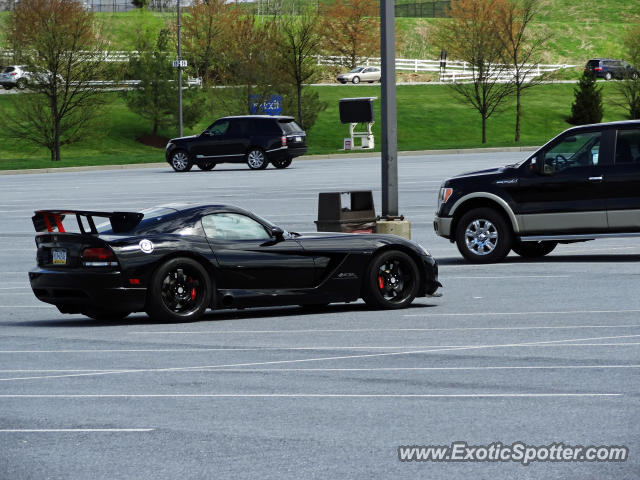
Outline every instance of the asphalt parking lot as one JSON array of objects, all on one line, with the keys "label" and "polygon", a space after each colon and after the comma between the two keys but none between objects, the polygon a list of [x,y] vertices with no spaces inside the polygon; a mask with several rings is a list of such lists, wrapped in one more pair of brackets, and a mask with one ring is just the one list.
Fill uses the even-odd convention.
[{"label": "asphalt parking lot", "polygon": [[[139,313],[119,323],[102,323],[75,315],[65,316],[34,298],[25,273],[35,264],[35,247],[30,217],[37,208],[136,209],[169,202],[232,203],[251,210],[293,231],[315,230],[318,191],[372,189],[380,211],[380,164],[376,158],[297,161],[287,170],[250,171],[244,166],[223,165],[210,172],[173,173],[169,167],[8,176],[0,178],[0,479],[240,479],[325,478],[348,479],[637,479],[640,475],[639,381],[640,355],[640,244],[634,239],[613,239],[561,246],[542,261],[525,261],[512,254],[500,265],[475,266],[463,262],[455,247],[434,234],[431,225],[440,182],[449,175],[524,159],[526,152],[402,157],[399,163],[400,210],[412,223],[413,238],[426,246],[439,261],[444,297],[417,300],[411,309],[389,312],[369,311],[363,303],[330,306],[323,312],[308,313],[297,307],[211,312],[195,324],[155,324]],[[531,445],[625,445],[630,449],[627,462],[536,462],[526,467],[517,462],[399,462],[397,447],[404,445],[448,445],[456,440],[473,445],[525,443]]]}]

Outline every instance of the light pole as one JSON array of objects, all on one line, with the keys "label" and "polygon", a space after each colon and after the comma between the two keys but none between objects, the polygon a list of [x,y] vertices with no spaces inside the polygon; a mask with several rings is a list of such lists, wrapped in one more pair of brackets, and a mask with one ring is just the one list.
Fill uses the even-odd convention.
[{"label": "light pole", "polygon": [[182,106],[182,72],[181,49],[181,37],[180,8],[180,0],[176,0],[177,10],[177,44],[178,76],[178,110],[179,132],[179,137],[183,137],[183,129]]},{"label": "light pole", "polygon": [[394,23],[395,17],[394,0],[380,0],[381,31],[381,66],[382,70],[381,99],[382,167],[382,218],[389,218],[398,217],[398,177],[397,154],[397,119],[396,96],[395,59],[395,40]]}]

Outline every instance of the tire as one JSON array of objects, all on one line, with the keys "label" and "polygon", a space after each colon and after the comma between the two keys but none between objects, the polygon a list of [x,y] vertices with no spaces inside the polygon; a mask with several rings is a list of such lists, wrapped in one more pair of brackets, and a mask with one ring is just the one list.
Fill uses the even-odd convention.
[{"label": "tire", "polygon": [[604,79],[608,81],[612,79],[612,74],[610,72],[606,72],[604,76]]},{"label": "tire", "polygon": [[509,253],[513,240],[513,234],[503,215],[491,208],[477,208],[465,213],[457,223],[455,238],[457,246],[461,254],[472,263],[494,263],[503,260]]},{"label": "tire", "polygon": [[369,265],[363,283],[363,298],[367,305],[375,308],[386,309],[398,309],[407,307],[414,299],[419,291],[420,281],[420,273],[414,260],[406,253],[396,250],[388,250],[374,256]]},{"label": "tire", "polygon": [[557,245],[557,242],[549,241],[540,241],[538,242],[517,242],[512,246],[512,250],[519,255],[526,258],[540,258],[552,252]]},{"label": "tire", "polygon": [[268,165],[268,161],[266,155],[262,149],[258,148],[253,148],[247,153],[246,157],[247,163],[250,169],[255,170],[260,170],[265,169]]},{"label": "tire", "polygon": [[358,76],[354,76],[353,80],[352,78],[352,83],[355,84],[356,84],[360,83],[360,78]]},{"label": "tire", "polygon": [[211,278],[203,266],[191,258],[179,257],[170,260],[160,266],[154,274],[149,287],[146,308],[146,312],[153,320],[172,323],[198,320],[209,306],[213,291]]},{"label": "tire", "polygon": [[209,171],[216,167],[216,163],[212,162],[204,162],[200,164],[198,164],[198,168],[203,171]]},{"label": "tire", "polygon": [[112,320],[114,321],[121,320],[127,317],[131,312],[127,311],[115,311],[105,310],[92,308],[88,308],[84,310],[83,309],[82,314],[95,320],[102,321]]},{"label": "tire", "polygon": [[11,90],[13,87],[10,85],[3,85],[3,88],[6,90]]},{"label": "tire", "polygon": [[20,90],[24,90],[27,86],[27,81],[23,78],[19,79],[18,79],[16,83],[16,87]]},{"label": "tire", "polygon": [[191,170],[193,164],[187,152],[183,150],[177,150],[172,153],[170,163],[173,169],[177,172],[187,172]]},{"label": "tire", "polygon": [[286,168],[291,165],[293,159],[291,158],[285,158],[287,159],[274,161],[270,162],[274,165],[275,168],[282,169]]}]

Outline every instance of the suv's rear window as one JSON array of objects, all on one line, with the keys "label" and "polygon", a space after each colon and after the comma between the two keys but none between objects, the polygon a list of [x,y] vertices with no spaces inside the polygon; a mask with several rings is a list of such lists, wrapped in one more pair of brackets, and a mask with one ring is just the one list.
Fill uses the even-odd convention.
[{"label": "suv's rear window", "polygon": [[304,130],[293,120],[280,120],[279,122],[285,133],[289,134],[290,133],[300,132]]},{"label": "suv's rear window", "polygon": [[14,67],[10,66],[6,67],[3,71],[3,73],[9,73],[14,71],[15,69]]},{"label": "suv's rear window", "polygon": [[599,66],[600,61],[598,60],[589,60],[587,64],[588,67],[594,68]]}]

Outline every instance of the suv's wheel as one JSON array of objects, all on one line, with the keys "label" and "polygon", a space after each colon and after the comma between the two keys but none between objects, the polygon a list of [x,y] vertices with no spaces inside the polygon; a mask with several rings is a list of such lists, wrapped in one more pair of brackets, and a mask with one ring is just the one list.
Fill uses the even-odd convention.
[{"label": "suv's wheel", "polygon": [[460,219],[457,224],[455,237],[457,246],[461,254],[468,260],[474,263],[490,263],[500,261],[506,257],[510,250],[513,236],[511,230],[503,216],[495,210],[490,208],[478,208],[465,213]]},{"label": "suv's wheel", "polygon": [[177,150],[171,154],[171,165],[176,172],[185,172],[190,171],[193,165],[191,160],[187,152],[183,150]]},{"label": "suv's wheel", "polygon": [[247,163],[250,168],[255,170],[260,169],[265,169],[268,165],[268,161],[265,154],[263,150],[258,148],[253,148],[246,154]]},{"label": "suv's wheel", "polygon": [[20,79],[18,79],[16,83],[16,87],[20,90],[24,90],[27,86],[27,83],[26,79],[22,78]]},{"label": "suv's wheel", "polygon": [[3,88],[6,90],[11,90],[12,88],[12,86],[10,85],[3,85]]},{"label": "suv's wheel", "polygon": [[291,165],[293,159],[289,157],[281,160],[275,160],[271,162],[276,168],[281,169],[287,168],[287,167]]},{"label": "suv's wheel", "polygon": [[528,258],[537,258],[545,256],[554,250],[557,245],[557,242],[549,241],[540,241],[536,242],[517,242],[512,246],[512,250],[520,256]]},{"label": "suv's wheel", "polygon": [[212,162],[208,161],[210,162],[205,162],[198,164],[198,168],[201,170],[205,171],[209,171],[213,169],[216,165],[216,163]]},{"label": "suv's wheel", "polygon": [[607,81],[612,79],[612,74],[610,72],[606,72],[604,76],[605,80],[607,80]]},{"label": "suv's wheel", "polygon": [[363,298],[368,305],[376,308],[395,309],[407,307],[414,299],[418,292],[420,280],[420,274],[415,262],[410,256],[403,252],[395,250],[388,250],[375,256],[369,264],[363,283]]},{"label": "suv's wheel", "polygon": [[358,76],[354,76],[352,80],[353,85],[354,84],[356,84],[360,83],[360,78]]},{"label": "suv's wheel", "polygon": [[189,258],[176,258],[168,261],[159,267],[152,278],[148,293],[146,311],[151,318],[158,321],[171,322],[194,321],[200,318],[209,305],[212,293],[212,282],[209,275],[201,264]]}]

